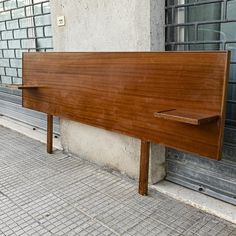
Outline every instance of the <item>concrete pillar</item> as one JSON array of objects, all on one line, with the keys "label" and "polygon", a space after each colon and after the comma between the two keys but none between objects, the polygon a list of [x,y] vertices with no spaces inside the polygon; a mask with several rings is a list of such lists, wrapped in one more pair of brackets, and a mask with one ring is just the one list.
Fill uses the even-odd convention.
[{"label": "concrete pillar", "polygon": [[[51,6],[53,30],[54,51],[141,51],[164,50],[164,15],[165,13],[163,0],[121,0],[117,1],[111,0],[51,0]],[[99,164],[114,168],[134,178],[138,178],[139,168],[140,140],[107,131],[64,119],[61,119],[61,130],[62,144],[65,150],[86,159],[92,160]],[[162,179],[165,174],[165,169],[164,165],[165,159],[165,151],[164,147],[152,144],[151,148],[150,173],[150,181],[153,183]],[[65,16],[65,26],[57,27],[57,16]]]}]

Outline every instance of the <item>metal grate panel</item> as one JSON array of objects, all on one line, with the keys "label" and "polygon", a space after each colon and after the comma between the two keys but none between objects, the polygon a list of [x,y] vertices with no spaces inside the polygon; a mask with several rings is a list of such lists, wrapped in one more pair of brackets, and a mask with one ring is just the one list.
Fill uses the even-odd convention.
[{"label": "metal grate panel", "polygon": [[166,50],[174,51],[197,50],[231,50],[232,57],[231,60],[229,86],[227,104],[225,133],[223,153],[221,161],[214,161],[192,155],[171,149],[167,149],[167,174],[166,179],[184,186],[201,192],[234,204],[236,204],[236,174],[236,82],[236,0],[166,0]]},{"label": "metal grate panel", "polygon": [[0,84],[20,84],[22,81],[22,52],[48,51],[52,51],[52,36],[49,0],[0,0]]},{"label": "metal grate panel", "polygon": [[[41,113],[22,108],[21,104],[22,102],[21,91],[15,89],[14,84],[22,84],[22,52],[48,51],[52,51],[53,48],[52,43],[52,31],[51,27],[50,4],[50,0],[0,0],[0,114],[28,124],[41,129],[46,129],[46,115]],[[59,134],[59,119],[55,117],[54,133]]]},{"label": "metal grate panel", "polygon": [[227,105],[226,124],[232,126],[236,126],[236,30],[236,0],[166,0],[166,50],[176,51],[183,50],[231,50],[232,54],[228,96]]}]

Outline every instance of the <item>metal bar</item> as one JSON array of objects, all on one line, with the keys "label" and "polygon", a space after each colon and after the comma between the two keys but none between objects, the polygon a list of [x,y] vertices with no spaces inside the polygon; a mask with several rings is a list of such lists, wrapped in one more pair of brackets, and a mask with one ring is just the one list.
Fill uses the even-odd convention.
[{"label": "metal bar", "polygon": [[[41,16],[50,15],[50,13],[44,13],[40,14],[35,14],[34,16]],[[26,17],[21,17],[17,18],[17,20],[24,19],[26,18]],[[5,22],[12,21],[12,18],[11,20],[7,20],[1,21],[0,22]],[[32,16],[28,16],[27,15],[27,19],[28,17],[32,17]],[[17,8],[16,8],[14,9],[19,9]],[[12,9],[10,10],[15,10],[13,9]],[[32,6],[31,4],[30,6]],[[24,6],[24,8],[25,8],[25,7]]]},{"label": "metal bar", "polygon": [[236,104],[236,100],[227,100],[227,103],[234,104]]},{"label": "metal bar", "polygon": [[223,17],[222,15],[223,20],[226,20],[227,18],[227,0],[224,0],[223,3]]},{"label": "metal bar", "polygon": [[[236,43],[236,39],[235,41],[229,41],[217,40],[214,40],[210,41],[195,41],[179,42],[173,42],[175,41],[170,42],[166,42],[166,45],[179,45],[194,44],[231,44]],[[233,63],[235,62],[230,62]]]},{"label": "metal bar", "polygon": [[221,3],[225,1],[223,0],[214,0],[210,1],[210,0],[209,1],[201,2],[188,3],[182,4],[178,4],[166,6],[165,9],[178,8],[186,7],[197,6],[212,4],[217,3]]},{"label": "metal bar", "polygon": [[165,44],[168,45],[182,45],[197,44],[221,44],[224,42],[220,41],[190,41],[188,42],[169,42]]},{"label": "metal bar", "polygon": [[236,124],[236,121],[231,119],[226,119],[225,121],[226,125],[232,124]]},{"label": "metal bar", "polygon": [[236,81],[232,80],[229,80],[228,83],[230,84],[234,84],[232,85],[236,84]]},{"label": "metal bar", "polygon": [[[230,23],[234,23],[236,22],[236,18],[234,21],[233,19],[229,20],[228,19],[226,20],[219,20],[203,21],[198,21],[197,24],[200,25],[215,24]],[[183,26],[181,27],[188,26],[193,26],[197,23],[195,22],[188,22],[186,23],[177,23],[167,24],[165,25],[166,29],[168,27],[174,27]]]}]

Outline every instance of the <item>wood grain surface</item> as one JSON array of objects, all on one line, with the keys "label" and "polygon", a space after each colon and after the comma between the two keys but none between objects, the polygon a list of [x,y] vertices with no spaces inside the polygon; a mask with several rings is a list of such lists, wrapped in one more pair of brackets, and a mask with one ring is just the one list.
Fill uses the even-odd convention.
[{"label": "wood grain surface", "polygon": [[210,123],[219,119],[219,115],[210,114],[192,113],[188,112],[190,111],[180,111],[173,109],[174,110],[170,110],[158,112],[154,113],[154,116],[158,118],[161,118],[169,120],[176,121],[189,124],[196,125],[200,125],[208,123]]},{"label": "wood grain surface", "polygon": [[53,152],[53,116],[49,114],[47,114],[47,152],[50,154],[54,153]]},{"label": "wood grain surface", "polygon": [[141,140],[140,157],[140,163],[139,180],[139,194],[143,195],[147,195],[148,193],[148,187],[149,163],[149,162],[150,142],[148,142]]},{"label": "wood grain surface", "polygon": [[[128,135],[144,140],[163,144],[167,146],[215,159],[220,159],[224,124],[225,102],[229,62],[229,52],[164,52],[160,53],[150,52],[128,52],[118,53],[23,53],[23,87],[30,87],[23,90],[23,106],[50,114],[63,117],[98,127]],[[175,120],[161,119],[154,116],[156,112],[173,109],[186,114],[197,114],[208,117],[217,116],[218,118],[203,124],[195,125]],[[30,89],[31,85],[40,87],[37,89]]]}]

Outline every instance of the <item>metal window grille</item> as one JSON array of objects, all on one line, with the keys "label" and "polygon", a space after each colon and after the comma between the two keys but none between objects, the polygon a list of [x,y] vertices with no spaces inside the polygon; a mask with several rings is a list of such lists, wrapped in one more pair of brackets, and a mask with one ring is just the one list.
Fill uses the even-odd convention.
[{"label": "metal window grille", "polygon": [[53,49],[52,44],[52,38],[49,0],[0,0],[0,84],[20,84],[22,81],[22,52],[41,51],[50,51]]},{"label": "metal window grille", "polygon": [[228,97],[227,103],[226,126],[236,127],[236,13],[236,0],[166,0],[166,50],[176,51],[174,50],[231,50],[232,56],[231,60],[230,73]]},{"label": "metal window grille", "polygon": [[235,205],[236,183],[235,185],[236,174],[236,109],[236,18],[236,0],[166,0],[166,50],[230,50],[232,56],[231,60],[229,85],[226,114],[226,122],[222,160],[217,162],[203,158],[196,158],[196,156],[171,149],[168,148],[167,161],[167,174],[166,179],[187,187],[215,197],[231,203]]}]

